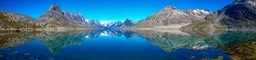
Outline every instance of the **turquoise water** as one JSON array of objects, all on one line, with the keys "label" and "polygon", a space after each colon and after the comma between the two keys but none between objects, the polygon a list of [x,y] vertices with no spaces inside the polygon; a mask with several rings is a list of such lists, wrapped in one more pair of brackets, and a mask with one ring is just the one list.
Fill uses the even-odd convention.
[{"label": "turquoise water", "polygon": [[[161,32],[153,31],[139,31],[117,30],[95,30],[93,31],[77,31],[55,32],[15,32],[1,33],[0,37],[1,41],[0,56],[0,60],[23,60],[21,59],[29,60],[33,60],[37,59],[42,60],[181,60],[194,59],[198,60],[199,59],[219,59],[230,60],[234,56],[241,56],[242,57],[248,55],[247,53],[234,54],[231,52],[236,52],[236,50],[229,50],[240,46],[239,44],[247,46],[246,43],[253,43],[256,37],[254,32],[225,32],[208,35],[200,35],[184,33]],[[253,44],[249,44],[249,46],[256,46]],[[256,50],[250,49],[254,52]]]}]

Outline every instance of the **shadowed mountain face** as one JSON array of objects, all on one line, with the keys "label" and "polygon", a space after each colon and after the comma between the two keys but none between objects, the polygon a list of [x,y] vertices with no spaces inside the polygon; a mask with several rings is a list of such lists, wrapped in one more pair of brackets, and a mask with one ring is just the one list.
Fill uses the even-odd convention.
[{"label": "shadowed mountain face", "polygon": [[225,7],[219,11],[215,12],[215,13],[210,15],[209,17],[208,15],[206,19],[209,20],[213,21],[215,23],[220,24],[224,26],[227,26],[229,28],[254,28],[256,25],[255,26],[256,14],[256,8],[255,6],[256,0],[236,0],[235,2]]},{"label": "shadowed mountain face", "polygon": [[134,23],[131,19],[127,18],[122,24],[122,25],[115,28],[126,28],[131,27],[135,25],[135,21]]},{"label": "shadowed mountain face", "polygon": [[53,4],[46,13],[42,16],[38,18],[38,25],[49,28],[62,28],[60,27],[67,28],[90,28],[90,25],[86,22],[85,21],[82,15],[80,14],[82,13],[74,14],[70,13],[66,11],[61,11],[60,7],[56,4]]},{"label": "shadowed mountain face", "polygon": [[165,7],[163,10],[162,10],[147,18],[141,22],[136,25],[135,28],[150,28],[158,26],[166,26],[174,24],[184,24],[188,23],[187,24],[196,22],[204,20],[204,18],[205,16],[210,14],[210,12],[206,10],[201,9],[189,10],[182,11],[170,6]]},{"label": "shadowed mountain face", "polygon": [[205,21],[196,23],[188,25],[189,26],[183,28],[186,29],[190,28],[194,30],[205,30],[207,31],[217,29],[217,30],[226,29],[251,29],[255,28],[256,24],[255,22],[256,18],[256,8],[255,6],[256,0],[236,0],[236,1],[231,4],[230,4],[222,9],[209,15],[205,18],[207,20]]}]

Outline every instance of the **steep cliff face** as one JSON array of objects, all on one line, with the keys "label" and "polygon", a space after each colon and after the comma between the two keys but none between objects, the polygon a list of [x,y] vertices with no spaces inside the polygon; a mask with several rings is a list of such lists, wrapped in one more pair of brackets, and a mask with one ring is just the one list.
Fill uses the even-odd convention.
[{"label": "steep cliff face", "polygon": [[208,20],[214,24],[218,25],[219,23],[222,26],[226,26],[228,28],[233,28],[237,29],[238,27],[238,29],[243,28],[255,28],[256,26],[256,0],[236,0],[234,3],[230,4],[222,9],[206,17],[206,20]]},{"label": "steep cliff face", "polygon": [[66,28],[90,28],[90,26],[86,26],[89,24],[87,23],[86,23],[82,15],[80,14],[82,13],[74,14],[70,13],[66,11],[61,11],[60,7],[56,4],[53,4],[46,13],[42,16],[38,18],[38,25],[48,28],[57,28],[61,27]]},{"label": "steep cliff face", "polygon": [[40,28],[40,26],[35,25],[36,21],[36,20],[27,16],[21,14],[15,13],[4,11],[0,11],[0,28],[4,30],[10,30],[8,29],[15,30],[22,28]]},{"label": "steep cliff face", "polygon": [[135,27],[138,28],[149,28],[159,26],[166,26],[174,24],[192,23],[203,20],[206,15],[210,14],[210,12],[205,10],[200,9],[194,10],[188,10],[182,11],[170,6],[165,7],[164,9],[149,17],[144,20],[136,25]]}]

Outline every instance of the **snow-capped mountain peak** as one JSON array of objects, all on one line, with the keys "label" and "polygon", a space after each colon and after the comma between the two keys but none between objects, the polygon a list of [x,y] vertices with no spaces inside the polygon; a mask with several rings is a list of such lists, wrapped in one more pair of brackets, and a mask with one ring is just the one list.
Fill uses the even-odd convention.
[{"label": "snow-capped mountain peak", "polygon": [[115,22],[116,21],[111,21],[113,20],[107,22],[105,21],[101,21],[101,25],[105,26],[103,27],[108,27],[114,24]]}]

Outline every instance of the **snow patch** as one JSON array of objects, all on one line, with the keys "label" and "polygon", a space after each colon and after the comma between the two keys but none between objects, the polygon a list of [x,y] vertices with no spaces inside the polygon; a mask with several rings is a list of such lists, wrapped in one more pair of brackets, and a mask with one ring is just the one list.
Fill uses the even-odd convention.
[{"label": "snow patch", "polygon": [[207,10],[201,9],[197,9],[193,10],[193,12],[198,13],[209,14],[211,13]]},{"label": "snow patch", "polygon": [[85,19],[85,22],[90,23],[90,19]]},{"label": "snow patch", "polygon": [[256,5],[256,3],[252,1],[248,1],[247,3],[252,5]]}]

